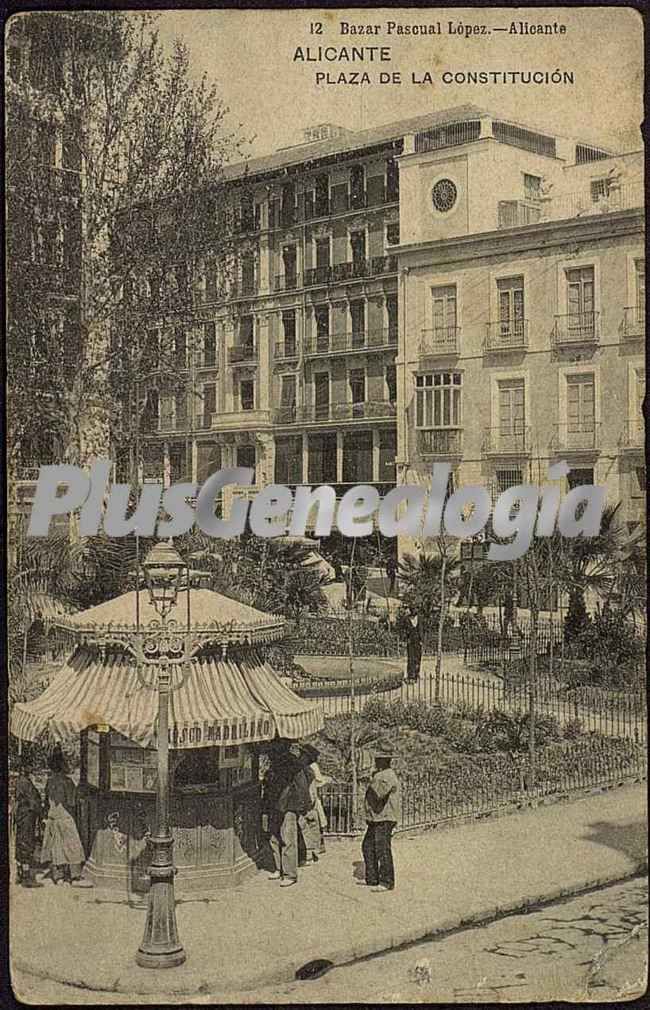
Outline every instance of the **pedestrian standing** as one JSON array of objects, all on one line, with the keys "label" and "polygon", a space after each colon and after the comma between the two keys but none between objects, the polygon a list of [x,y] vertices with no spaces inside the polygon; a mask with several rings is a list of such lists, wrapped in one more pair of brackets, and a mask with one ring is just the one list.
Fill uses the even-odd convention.
[{"label": "pedestrian standing", "polygon": [[391,766],[392,752],[385,747],[375,752],[375,770],[365,794],[365,812],[367,828],[362,845],[362,849],[365,866],[365,882],[376,892],[385,892],[395,889],[395,876],[392,849],[392,833],[401,816],[401,789],[399,779]]},{"label": "pedestrian standing", "polygon": [[389,581],[388,592],[391,593],[394,591],[396,583],[397,567],[396,561],[392,554],[390,554],[386,562],[386,574]]},{"label": "pedestrian standing", "polygon": [[318,804],[322,808],[319,800],[314,767],[318,769],[316,762],[319,753],[311,744],[302,744],[300,750],[300,759],[304,769],[308,784],[310,800],[310,807],[308,811],[300,816],[298,822],[306,850],[305,862],[301,865],[308,866],[313,865],[319,861],[318,853],[323,850],[322,842],[321,823],[318,811]]},{"label": "pedestrian standing", "polygon": [[69,883],[77,887],[93,887],[92,882],[82,879],[81,872],[85,857],[75,819],[76,797],[76,787],[68,774],[63,753],[58,749],[53,752],[49,762],[50,772],[46,785],[46,800],[48,808],[42,847],[42,861],[51,863],[51,879],[57,884]]},{"label": "pedestrian standing", "polygon": [[15,788],[14,821],[15,825],[15,855],[17,867],[17,883],[30,888],[44,886],[35,879],[35,853],[41,833],[41,826],[43,814],[43,805],[41,797],[31,778],[33,770],[30,761],[22,756]]},{"label": "pedestrian standing", "polygon": [[280,885],[286,887],[298,883],[298,820],[310,810],[312,803],[309,791],[309,783],[304,764],[300,759],[300,749],[295,746],[291,747],[287,741],[278,741],[271,752],[271,766],[269,770],[269,790],[265,802],[270,824],[270,838],[276,869],[269,879],[280,880]]},{"label": "pedestrian standing", "polygon": [[319,854],[325,854],[325,847],[324,832],[328,825],[327,818],[320,795],[320,789],[332,781],[331,777],[323,774],[318,763],[319,753],[313,745],[308,744],[304,748],[310,761],[309,769],[312,774],[312,778],[310,782],[310,792],[312,796],[318,826],[319,840]]}]

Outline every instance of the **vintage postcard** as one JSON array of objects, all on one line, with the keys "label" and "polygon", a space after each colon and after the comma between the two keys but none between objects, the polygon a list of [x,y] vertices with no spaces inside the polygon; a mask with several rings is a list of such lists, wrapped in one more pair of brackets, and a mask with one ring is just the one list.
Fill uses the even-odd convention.
[{"label": "vintage postcard", "polygon": [[647,978],[645,284],[642,15],[633,7],[427,7],[19,11],[5,24],[6,330],[9,938],[12,999],[25,1005],[625,1002],[643,995]]}]

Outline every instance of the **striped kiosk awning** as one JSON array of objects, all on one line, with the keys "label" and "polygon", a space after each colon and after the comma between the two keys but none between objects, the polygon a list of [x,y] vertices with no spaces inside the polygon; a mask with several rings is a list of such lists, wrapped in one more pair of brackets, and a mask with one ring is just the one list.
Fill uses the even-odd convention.
[{"label": "striped kiosk awning", "polygon": [[[324,725],[323,710],[318,704],[302,699],[280,682],[271,667],[250,649],[231,649],[226,660],[214,656],[192,659],[184,678],[177,669],[172,676],[169,707],[170,746],[175,749],[266,741],[278,735],[291,739],[306,737],[319,731]],[[144,667],[145,683],[140,679],[134,660],[124,654],[111,654],[101,657],[95,649],[80,646],[42,695],[34,701],[14,704],[11,719],[11,732],[20,739],[33,741],[46,732],[56,740],[62,740],[94,725],[105,724],[144,747],[155,743],[158,697],[154,667]]]}]

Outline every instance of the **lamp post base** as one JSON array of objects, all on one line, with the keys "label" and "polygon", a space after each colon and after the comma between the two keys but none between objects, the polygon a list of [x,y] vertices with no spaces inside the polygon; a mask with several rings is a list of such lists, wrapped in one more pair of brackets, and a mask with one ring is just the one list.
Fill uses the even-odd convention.
[{"label": "lamp post base", "polygon": [[186,960],[186,954],[179,940],[176,921],[174,887],[174,870],[171,858],[173,841],[171,837],[153,837],[149,840],[154,850],[150,870],[151,885],[143,940],[136,954],[136,964],[148,968],[167,968],[179,966]]}]

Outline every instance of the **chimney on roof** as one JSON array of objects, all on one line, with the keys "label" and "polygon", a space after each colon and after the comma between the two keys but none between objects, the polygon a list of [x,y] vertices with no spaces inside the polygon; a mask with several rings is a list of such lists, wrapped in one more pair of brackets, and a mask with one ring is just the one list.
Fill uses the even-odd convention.
[{"label": "chimney on roof", "polygon": [[333,124],[325,123],[313,126],[308,128],[303,131],[303,143],[311,143],[335,138],[350,132],[343,127]]}]

